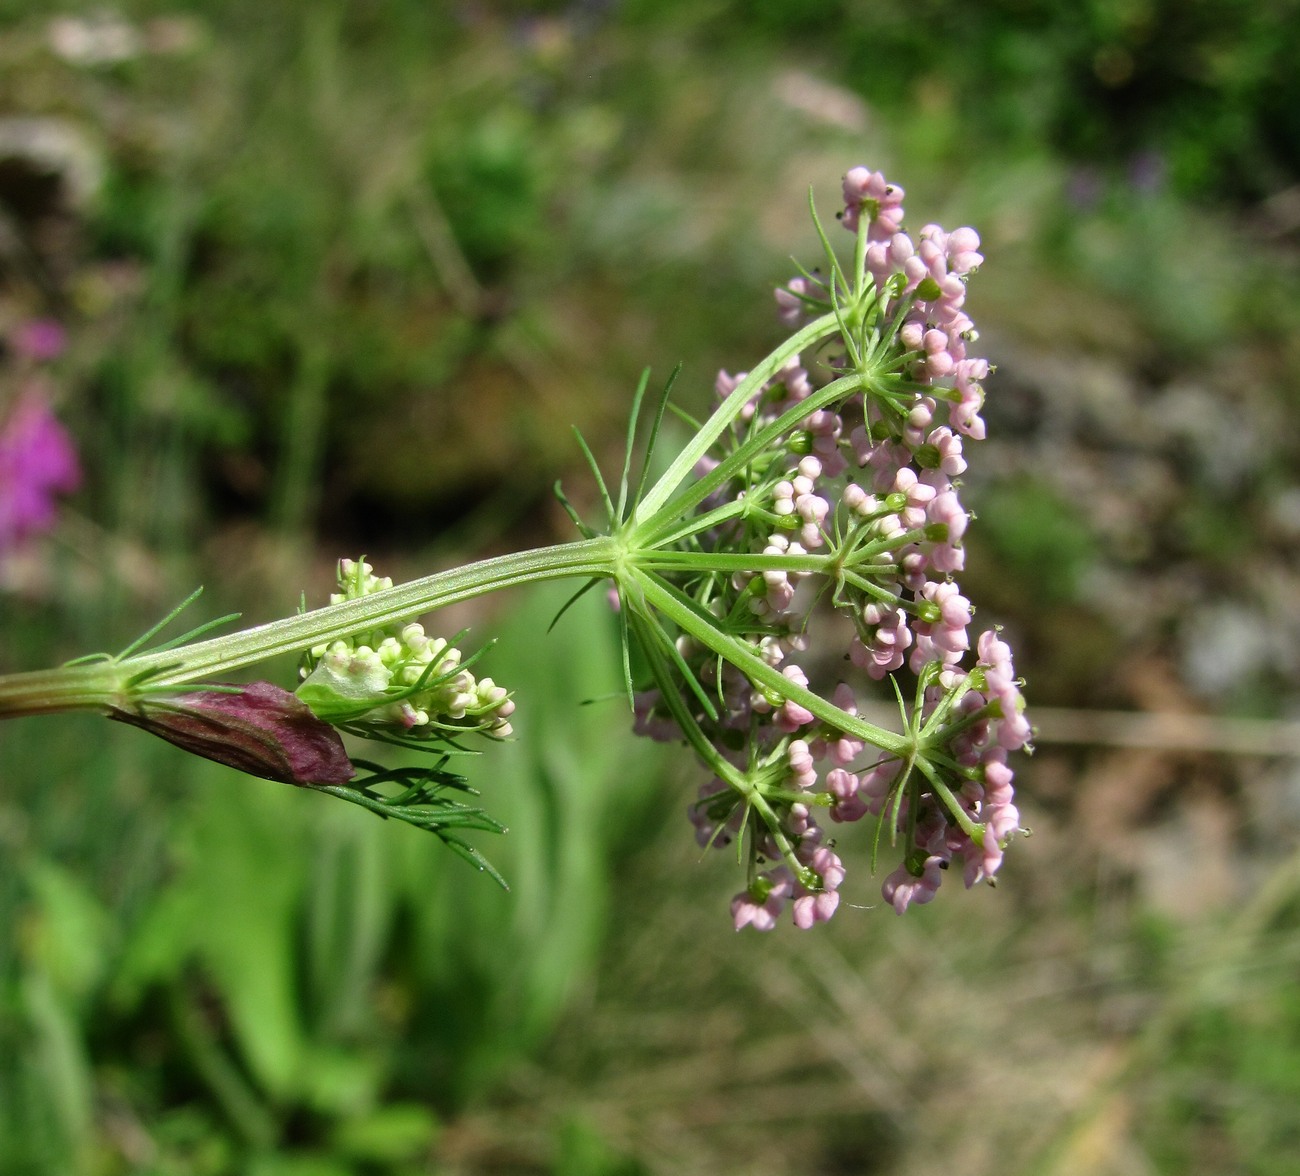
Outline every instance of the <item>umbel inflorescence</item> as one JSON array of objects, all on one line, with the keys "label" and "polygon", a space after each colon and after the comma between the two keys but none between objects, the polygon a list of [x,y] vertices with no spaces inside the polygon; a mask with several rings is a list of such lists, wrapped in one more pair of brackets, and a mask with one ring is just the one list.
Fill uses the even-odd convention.
[{"label": "umbel inflorescence", "polygon": [[[791,328],[830,315],[833,326],[758,380],[720,372],[716,390],[725,403],[743,389],[743,405],[695,468],[701,483],[690,526],[672,546],[690,557],[658,564],[696,614],[727,633],[771,672],[760,680],[743,664],[685,632],[662,660],[656,684],[637,696],[637,730],[658,739],[690,738],[714,772],[690,810],[700,843],[721,848],[740,840],[749,883],[731,902],[735,926],[770,929],[787,903],[804,929],[833,915],[846,869],[827,828],[875,817],[877,839],[897,848],[882,893],[898,912],[931,899],[950,866],[959,868],[967,886],[995,876],[1007,841],[1019,828],[1008,757],[1031,737],[1008,645],[992,630],[971,638],[972,606],[953,577],[964,568],[967,515],[958,495],[967,444],[984,438],[983,383],[990,366],[967,351],[978,335],[964,308],[967,279],[982,260],[975,231],[926,225],[915,239],[903,230],[903,190],[859,167],[845,176],[842,223],[858,240],[850,273],[803,274],[775,292],[781,318]],[[812,707],[806,693],[812,671],[848,662],[872,680],[888,679],[901,706],[903,735],[888,740]],[[857,715],[854,686],[840,680],[830,698],[844,715]],[[814,600],[828,600],[841,624],[814,615]]]},{"label": "umbel inflorescence", "polygon": [[[959,496],[968,445],[983,438],[984,360],[967,352],[978,336],[965,310],[966,284],[982,260],[975,231],[926,225],[914,238],[903,229],[903,191],[860,167],[845,176],[841,224],[854,235],[853,261],[843,266],[824,232],[825,267],[793,277],[775,296],[788,337],[746,373],[718,375],[716,406],[656,478],[649,477],[669,396],[666,388],[644,439],[640,419],[647,381],[636,392],[623,471],[613,494],[591,460],[609,520],[599,528],[573,514],[580,540],[472,563],[394,586],[362,560],[340,562],[338,591],[326,607],[223,636],[207,636],[229,617],[147,649],[169,618],[117,655],[95,654],[55,670],[0,677],[0,718],[73,709],[94,709],[243,771],[324,792],[429,830],[481,869],[492,868],[460,831],[500,829],[452,766],[475,736],[509,737],[514,701],[507,690],[473,672],[452,641],[428,635],[415,617],[500,588],[561,577],[614,586],[628,697],[639,733],[688,744],[710,772],[690,811],[701,844],[735,851],[748,874],[731,907],[736,928],[770,929],[787,905],[802,929],[835,913],[850,854],[829,835],[836,827],[874,818],[868,859],[887,858],[883,896],[899,912],[933,897],[946,870],[958,868],[967,886],[993,878],[1018,824],[1009,758],[1031,738],[1010,649],[992,628],[972,637],[972,605],[959,588],[968,515]],[[302,659],[295,693],[269,682],[229,685],[222,675],[291,651]],[[355,757],[339,732],[431,753],[422,767],[389,768]],[[897,729],[876,726],[859,713],[859,692],[874,680],[899,706]]]}]

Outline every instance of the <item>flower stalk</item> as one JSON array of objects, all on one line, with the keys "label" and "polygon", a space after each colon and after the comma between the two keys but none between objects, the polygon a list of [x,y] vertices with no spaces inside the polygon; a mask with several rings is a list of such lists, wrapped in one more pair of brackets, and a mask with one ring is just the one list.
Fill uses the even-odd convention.
[{"label": "flower stalk", "polygon": [[357,632],[392,624],[509,587],[566,577],[601,578],[613,575],[618,542],[603,536],[491,558],[454,568],[367,595],[192,644],[124,656],[98,655],[60,668],[0,676],[0,718],[78,710],[129,709],[134,699],[215,678]]}]

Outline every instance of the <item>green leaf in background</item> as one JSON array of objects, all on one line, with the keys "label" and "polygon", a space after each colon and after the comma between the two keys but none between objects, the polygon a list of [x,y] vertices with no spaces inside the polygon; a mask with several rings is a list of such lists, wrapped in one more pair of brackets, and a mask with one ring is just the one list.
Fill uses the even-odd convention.
[{"label": "green leaf in background", "polygon": [[606,924],[610,876],[637,830],[663,803],[660,749],[632,739],[621,682],[616,620],[600,593],[591,593],[576,603],[548,635],[549,622],[571,593],[563,584],[515,598],[487,664],[496,680],[510,683],[516,699],[515,739],[464,763],[463,769],[491,812],[508,826],[508,834],[491,845],[491,856],[511,884],[509,895],[482,883],[446,855],[429,856],[407,837],[400,846],[403,939],[393,946],[421,1005],[412,1011],[405,1060],[409,1082],[459,1100],[481,1090],[547,1033],[575,991],[590,975]]},{"label": "green leaf in background", "polygon": [[10,988],[0,986],[0,1154],[46,1156],[72,1171],[85,1161],[93,1146],[95,1082],[84,1026],[97,987],[109,964],[113,928],[101,904],[75,874],[40,856],[23,873],[27,902],[16,927],[22,970]]},{"label": "green leaf in background", "polygon": [[438,1121],[427,1107],[417,1103],[392,1103],[359,1117],[342,1120],[332,1136],[332,1144],[342,1154],[358,1161],[374,1164],[391,1164],[414,1159],[429,1149],[438,1132]]},{"label": "green leaf in background", "polygon": [[1041,607],[1073,601],[1083,577],[1098,557],[1098,545],[1092,527],[1082,510],[1045,486],[1028,478],[1011,479],[983,488],[979,501],[981,540],[988,543],[1000,565],[1001,578],[1015,583]]},{"label": "green leaf in background", "polygon": [[48,977],[36,970],[23,977],[21,985],[21,1007],[26,1021],[22,1044],[27,1065],[23,1076],[26,1096],[16,1103],[23,1121],[16,1125],[19,1138],[41,1148],[48,1157],[74,1171],[90,1152],[93,1120],[93,1083],[90,1063],[80,1021],[55,990]]},{"label": "green leaf in background", "polygon": [[297,997],[296,947],[299,906],[308,878],[309,854],[305,839],[311,818],[301,812],[302,795],[218,769],[195,777],[196,798],[191,821],[178,832],[177,873],[143,921],[128,947],[118,979],[119,990],[128,994],[154,982],[176,983],[190,963],[197,963],[222,995],[241,1054],[259,1083],[273,1096],[289,1097],[307,1057]]},{"label": "green leaf in background", "polygon": [[32,908],[26,917],[24,940],[29,966],[47,974],[52,988],[75,1009],[79,1009],[105,974],[116,937],[111,916],[76,874],[53,862],[39,857],[24,873],[32,900]]}]

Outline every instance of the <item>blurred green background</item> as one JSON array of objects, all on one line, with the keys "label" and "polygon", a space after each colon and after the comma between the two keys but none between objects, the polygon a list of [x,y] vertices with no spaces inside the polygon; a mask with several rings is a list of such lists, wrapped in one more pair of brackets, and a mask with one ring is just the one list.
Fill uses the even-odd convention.
[{"label": "blurred green background", "polygon": [[396,578],[571,533],[549,490],[558,475],[581,507],[593,501],[569,427],[613,461],[639,370],[684,364],[683,403],[702,409],[719,366],[742,371],[777,340],[770,289],[817,255],[805,197],[833,210],[842,172],[864,162],[908,188],[909,224],[976,225],[988,259],[968,302],[997,371],[966,492],[978,515],[964,588],[1014,642],[1032,706],[1170,712],[1201,738],[1232,717],[1264,720],[1258,750],[1134,747],[1043,742],[1021,785],[1031,838],[1015,846],[995,892],[957,892],[900,920],[880,907],[860,849],[855,902],[827,930],[732,936],[725,905],[737,882],[729,861],[700,860],[684,819],[693,766],[631,740],[616,689],[615,635],[599,601],[542,635],[564,593],[492,599],[438,623],[498,637],[485,670],[516,690],[518,739],[470,769],[510,834],[483,847],[513,883],[506,895],[415,831],[207,764],[87,717],[37,719],[0,726],[0,1169],[19,1176],[754,1173],[1293,1174],[1300,1170],[1300,773],[1293,758],[1264,754],[1300,715],[1300,5],[1294,0],[1036,0],[795,3],[791,0],[587,0],[566,5],[353,0],[66,5],[0,0],[0,328],[52,316],[71,332],[48,385],[82,452],[88,480],[54,534],[5,564],[0,589],[0,671],[34,668],[125,642],[201,582],[204,610],[266,620],[326,594],[337,557],[363,553]]}]

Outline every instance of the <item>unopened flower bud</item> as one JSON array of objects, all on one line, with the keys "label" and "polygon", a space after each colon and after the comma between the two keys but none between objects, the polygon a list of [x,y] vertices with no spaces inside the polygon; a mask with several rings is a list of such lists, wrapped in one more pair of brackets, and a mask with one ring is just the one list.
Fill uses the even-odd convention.
[{"label": "unopened flower bud", "polygon": [[145,698],[134,704],[134,710],[114,708],[109,717],[148,731],[192,753],[258,777],[295,785],[344,784],[356,774],[337,732],[293,694],[269,682],[259,681],[228,691],[204,690],[167,697]]}]

